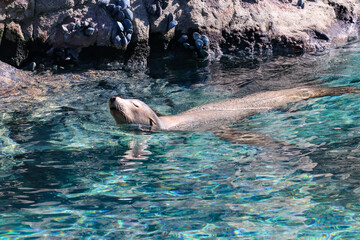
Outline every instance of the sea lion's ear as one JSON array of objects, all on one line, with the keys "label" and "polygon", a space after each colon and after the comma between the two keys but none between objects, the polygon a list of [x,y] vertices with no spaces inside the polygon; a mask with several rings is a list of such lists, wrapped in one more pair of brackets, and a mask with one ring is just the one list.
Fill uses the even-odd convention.
[{"label": "sea lion's ear", "polygon": [[150,120],[150,124],[151,128],[152,126],[156,126],[157,125],[155,121],[151,118],[148,120]]}]

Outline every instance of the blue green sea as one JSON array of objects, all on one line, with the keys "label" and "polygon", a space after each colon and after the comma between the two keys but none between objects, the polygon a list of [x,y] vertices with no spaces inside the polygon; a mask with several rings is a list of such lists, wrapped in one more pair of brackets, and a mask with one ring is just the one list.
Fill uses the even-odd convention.
[{"label": "blue green sea", "polygon": [[108,110],[107,101],[112,95],[119,94],[125,97],[140,99],[162,114],[175,114],[201,104],[239,97],[256,92],[289,88],[307,84],[360,87],[360,43],[352,44],[320,53],[297,56],[258,56],[228,55],[215,62],[166,59],[153,59],[147,71],[123,71],[79,70],[71,72],[33,74],[35,82],[17,96],[0,96],[0,239],[307,239],[360,239],[360,95],[356,94],[317,98],[295,103],[250,117],[230,127],[263,135],[273,139],[275,144],[263,145],[252,145],[223,140],[209,132],[142,132],[133,127],[116,126]]}]

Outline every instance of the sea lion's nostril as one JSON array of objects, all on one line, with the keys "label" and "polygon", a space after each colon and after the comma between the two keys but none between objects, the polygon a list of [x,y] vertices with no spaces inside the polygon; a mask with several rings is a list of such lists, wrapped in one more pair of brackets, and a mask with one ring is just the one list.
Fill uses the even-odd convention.
[{"label": "sea lion's nostril", "polygon": [[110,98],[110,102],[113,103],[116,99],[115,95],[114,97],[112,97]]}]

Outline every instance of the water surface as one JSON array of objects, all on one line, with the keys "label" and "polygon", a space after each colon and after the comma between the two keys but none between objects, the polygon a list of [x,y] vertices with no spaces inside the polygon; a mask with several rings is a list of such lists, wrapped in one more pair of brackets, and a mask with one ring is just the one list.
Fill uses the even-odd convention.
[{"label": "water surface", "polygon": [[360,86],[360,75],[358,69],[360,58],[359,43],[320,54],[295,57],[273,56],[245,59],[241,56],[227,56],[215,63],[197,62],[184,63],[159,61],[157,67],[152,63],[149,75],[137,72],[86,71],[70,73],[36,75],[36,82],[20,96],[2,96],[0,107],[0,238],[59,239],[356,239],[360,233],[360,144],[360,119],[358,94],[318,98],[291,104],[282,108],[256,115],[237,124],[234,129],[251,131],[268,136],[276,142],[287,142],[290,146],[272,144],[268,146],[240,144],[219,139],[213,133],[175,132],[142,133],[133,128],[117,127],[107,109],[107,99],[114,94],[139,98],[161,113],[174,114],[200,104],[238,97],[260,91],[282,89],[307,84],[321,83],[331,86]]}]

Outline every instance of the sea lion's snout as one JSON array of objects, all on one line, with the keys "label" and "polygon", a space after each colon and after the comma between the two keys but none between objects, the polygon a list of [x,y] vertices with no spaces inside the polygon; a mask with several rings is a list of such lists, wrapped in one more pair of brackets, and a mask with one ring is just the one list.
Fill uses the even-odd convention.
[{"label": "sea lion's snout", "polygon": [[117,98],[120,98],[120,96],[116,95],[117,96],[113,96],[109,99],[108,103],[110,110],[114,111],[115,110],[119,110],[116,103]]},{"label": "sea lion's snout", "polygon": [[116,100],[116,97],[114,96],[110,98],[108,103],[109,105],[109,107],[111,111],[116,110],[115,104],[114,104]]},{"label": "sea lion's snout", "polygon": [[113,96],[109,99],[108,104],[110,111],[111,114],[114,118],[117,124],[121,124],[126,123],[128,122],[125,115],[124,111],[124,107],[121,100],[122,100],[119,96],[115,95],[117,96]]},{"label": "sea lion's snout", "polygon": [[116,98],[116,96],[114,96],[110,98],[109,102],[111,103],[115,102]]}]

